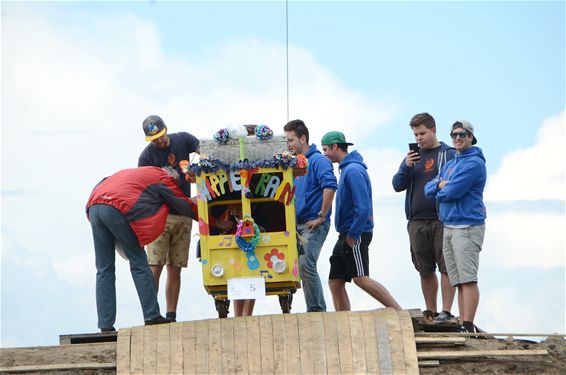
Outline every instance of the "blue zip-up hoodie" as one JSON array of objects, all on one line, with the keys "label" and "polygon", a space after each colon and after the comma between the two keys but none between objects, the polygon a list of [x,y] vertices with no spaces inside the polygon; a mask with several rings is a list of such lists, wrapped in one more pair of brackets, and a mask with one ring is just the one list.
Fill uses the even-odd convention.
[{"label": "blue zip-up hoodie", "polygon": [[[405,211],[407,220],[411,220],[412,215],[411,210],[411,203],[414,191],[413,178],[413,168],[407,166],[404,158],[397,173],[392,177],[392,184],[395,191],[400,192],[406,189],[405,204]],[[440,149],[437,162],[439,172],[442,168],[449,160],[453,158],[456,153],[455,149],[440,141]]]},{"label": "blue zip-up hoodie", "polygon": [[370,178],[367,172],[367,167],[363,160],[362,156],[355,150],[346,155],[339,165],[341,173],[336,198],[335,229],[340,233],[347,233],[348,236],[356,240],[364,233],[372,232],[373,228],[372,190]]},{"label": "blue zip-up hoodie", "polygon": [[[479,147],[471,147],[457,155],[444,166],[438,176],[425,185],[425,195],[430,198],[435,198],[439,204],[439,217],[444,225],[481,225],[485,223],[486,209],[483,200],[483,193],[486,182],[486,173],[485,160],[482,151]],[[441,178],[449,182],[441,189],[437,189]]]},{"label": "blue zip-up hoodie", "polygon": [[[337,181],[333,170],[332,163],[318,151],[315,144],[312,144],[304,156],[308,159],[307,174],[304,176],[299,176],[295,178],[295,204],[297,224],[303,224],[310,220],[313,220],[317,218],[322,206],[323,194],[323,190],[327,188],[337,191]],[[325,218],[330,221],[331,209],[330,208]]]}]

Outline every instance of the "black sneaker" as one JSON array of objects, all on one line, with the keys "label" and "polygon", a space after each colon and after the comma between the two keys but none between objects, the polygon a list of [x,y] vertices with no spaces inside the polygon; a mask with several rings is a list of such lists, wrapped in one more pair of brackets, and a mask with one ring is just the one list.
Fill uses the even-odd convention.
[{"label": "black sneaker", "polygon": [[[484,332],[481,330],[475,325],[472,322],[464,321],[464,324],[460,326],[460,332],[463,333],[477,333],[479,334]],[[470,335],[467,337],[478,339],[483,339],[486,337],[483,335]]]},{"label": "black sneaker", "polygon": [[111,328],[102,328],[99,330],[103,333],[110,332],[116,332],[116,329],[113,327],[109,327]]},{"label": "black sneaker", "polygon": [[449,312],[447,311],[442,311],[436,317],[433,321],[434,324],[446,325],[451,324],[456,324],[458,323],[457,319]]},{"label": "black sneaker", "polygon": [[152,319],[148,320],[145,321],[145,325],[151,325],[162,324],[171,323],[171,320],[159,315],[159,316]]}]

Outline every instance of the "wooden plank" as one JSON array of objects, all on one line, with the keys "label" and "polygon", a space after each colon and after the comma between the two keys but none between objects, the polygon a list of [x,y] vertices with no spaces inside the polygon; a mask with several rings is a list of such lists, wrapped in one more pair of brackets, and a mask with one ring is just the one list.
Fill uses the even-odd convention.
[{"label": "wooden plank", "polygon": [[196,333],[195,328],[197,323],[193,322],[186,322],[182,324],[182,373],[187,374],[196,374],[196,349],[197,345],[196,338]]},{"label": "wooden plank", "polygon": [[428,367],[436,367],[440,366],[440,362],[437,360],[419,360],[418,363],[419,367],[427,368]]},{"label": "wooden plank", "polygon": [[300,356],[300,347],[297,314],[284,314],[285,325],[285,329],[287,334],[286,341],[287,365],[287,374],[298,374],[302,373],[301,369]]},{"label": "wooden plank", "polygon": [[297,318],[299,334],[299,341],[300,355],[301,369],[303,374],[313,374],[313,346],[312,344],[313,338],[310,318],[308,313],[301,314],[297,314]]},{"label": "wooden plank", "polygon": [[213,319],[208,321],[208,372],[212,374],[222,374],[222,357],[221,353],[222,347],[220,329],[220,319]]},{"label": "wooden plank", "polygon": [[377,351],[379,359],[379,374],[392,374],[393,370],[392,357],[391,359],[392,354],[389,339],[389,330],[386,318],[380,314],[376,314],[373,316],[376,335],[377,345]]},{"label": "wooden plank", "polygon": [[111,363],[92,363],[70,364],[54,364],[32,365],[17,366],[7,367],[0,367],[0,373],[15,373],[26,372],[49,371],[59,371],[82,370],[113,370],[117,369],[115,361]]},{"label": "wooden plank", "polygon": [[440,345],[444,344],[455,345],[463,345],[466,341],[466,337],[416,337],[414,342],[418,345],[427,345],[436,344]]},{"label": "wooden plank", "polygon": [[156,364],[157,374],[170,374],[170,324],[161,324],[157,326],[157,337],[156,360]]},{"label": "wooden plank", "polygon": [[252,316],[250,317],[246,317],[247,339],[247,355],[249,374],[261,374],[261,358],[260,339],[260,335],[259,318],[256,316]]},{"label": "wooden plank", "polygon": [[398,314],[393,308],[387,308],[385,314],[387,323],[389,330],[389,338],[391,355],[393,374],[405,375],[407,372],[405,365],[404,351],[402,335]]},{"label": "wooden plank", "polygon": [[157,325],[150,325],[144,327],[143,332],[143,374],[157,374]]},{"label": "wooden plank", "polygon": [[326,353],[324,333],[324,325],[322,315],[327,313],[319,312],[312,312],[307,314],[310,318],[311,324],[312,339],[313,367],[313,373],[318,374],[327,374],[326,359]]},{"label": "wooden plank", "polygon": [[196,344],[195,353],[195,374],[204,374],[209,373],[208,360],[208,347],[209,343],[208,336],[208,324],[209,320],[195,322],[195,340]]},{"label": "wooden plank", "polygon": [[349,312],[343,311],[345,312],[336,312],[336,322],[338,338],[338,351],[340,359],[340,363],[341,373],[346,374],[350,374],[354,373],[352,357],[352,349],[348,316]]},{"label": "wooden plank", "polygon": [[261,362],[262,374],[274,374],[274,353],[273,334],[271,316],[267,315],[259,316],[260,338]]},{"label": "wooden plank", "polygon": [[144,344],[144,328],[145,327],[141,326],[131,328],[130,351],[131,356],[130,363],[130,369],[132,374],[138,374],[143,373]]},{"label": "wooden plank", "polygon": [[366,374],[379,374],[379,359],[377,347],[376,333],[374,324],[373,315],[368,312],[360,313],[360,317],[362,324],[362,329],[364,333],[364,344],[366,367]]},{"label": "wooden plank", "polygon": [[233,319],[220,319],[221,339],[222,370],[222,374],[234,374],[235,370],[234,366],[235,362],[234,354],[235,350],[234,330]]},{"label": "wooden plank", "polygon": [[237,374],[247,374],[248,372],[247,330],[246,325],[246,318],[242,317],[234,318],[234,340],[235,344],[234,353],[235,358],[234,373]]},{"label": "wooden plank", "polygon": [[336,323],[336,318],[335,314],[331,313],[325,313],[322,315],[324,327],[324,339],[325,345],[327,373],[332,375],[337,374],[341,374],[340,361],[339,352],[338,335]]},{"label": "wooden plank", "polygon": [[352,349],[352,358],[354,370],[355,374],[367,373],[365,357],[366,352],[364,346],[365,346],[364,333],[362,327],[361,316],[357,313],[350,313],[349,318],[350,334]]},{"label": "wooden plank", "polygon": [[481,350],[477,351],[418,351],[418,359],[445,359],[460,358],[477,357],[500,356],[519,356],[542,355],[548,355],[547,350]]},{"label": "wooden plank", "polygon": [[118,333],[118,338],[116,350],[117,366],[117,373],[126,375],[131,373],[130,368],[130,354],[131,344],[130,346],[131,331],[128,327],[124,329],[120,329]]},{"label": "wooden plank", "polygon": [[272,315],[272,324],[274,343],[273,342],[274,352],[274,374],[287,374],[287,363],[286,340],[286,335],[284,315],[282,314]]},{"label": "wooden plank", "polygon": [[169,323],[170,335],[170,374],[183,374],[183,338],[182,323]]},{"label": "wooden plank", "polygon": [[406,311],[396,311],[401,329],[401,331],[405,363],[405,373],[408,375],[418,375],[419,372],[418,367],[417,353],[414,334],[412,321],[408,312]]}]

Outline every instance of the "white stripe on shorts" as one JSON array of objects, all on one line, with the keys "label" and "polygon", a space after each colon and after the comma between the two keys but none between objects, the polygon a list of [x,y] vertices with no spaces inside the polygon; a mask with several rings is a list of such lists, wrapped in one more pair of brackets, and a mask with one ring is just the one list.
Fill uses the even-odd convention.
[{"label": "white stripe on shorts", "polygon": [[354,261],[356,266],[357,276],[359,277],[364,276],[364,272],[363,263],[360,250],[361,242],[361,236],[355,241],[354,245],[353,250]]}]

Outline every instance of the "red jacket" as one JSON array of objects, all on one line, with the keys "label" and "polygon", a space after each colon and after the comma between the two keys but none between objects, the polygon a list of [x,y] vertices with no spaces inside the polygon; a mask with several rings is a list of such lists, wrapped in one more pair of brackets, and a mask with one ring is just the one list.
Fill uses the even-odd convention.
[{"label": "red jacket", "polygon": [[163,232],[169,212],[169,207],[174,207],[180,214],[195,219],[197,210],[196,204],[185,196],[174,179],[162,169],[158,167],[141,167],[122,170],[102,180],[92,191],[86,207],[87,219],[89,208],[95,204],[102,204],[111,205],[122,213],[128,221],[142,247],[154,241]]}]

